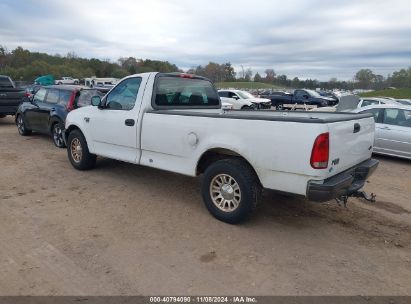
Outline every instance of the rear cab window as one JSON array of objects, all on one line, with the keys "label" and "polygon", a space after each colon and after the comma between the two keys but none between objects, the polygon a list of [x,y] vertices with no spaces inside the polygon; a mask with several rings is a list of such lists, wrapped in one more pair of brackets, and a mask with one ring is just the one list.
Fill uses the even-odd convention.
[{"label": "rear cab window", "polygon": [[192,75],[168,74],[158,74],[155,84],[155,94],[153,94],[153,99],[152,104],[153,108],[173,109],[192,108],[220,108],[220,100],[217,92],[212,83],[208,80],[204,78]]}]

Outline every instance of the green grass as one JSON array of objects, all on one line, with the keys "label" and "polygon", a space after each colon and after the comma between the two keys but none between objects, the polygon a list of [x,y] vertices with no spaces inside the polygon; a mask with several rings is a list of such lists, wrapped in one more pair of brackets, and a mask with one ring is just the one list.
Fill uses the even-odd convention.
[{"label": "green grass", "polygon": [[217,86],[215,87],[220,88],[227,88],[246,89],[282,89],[285,87],[265,83],[257,82],[219,82],[214,84]]},{"label": "green grass", "polygon": [[380,96],[396,98],[401,99],[410,99],[411,97],[411,88],[406,88],[404,89],[388,89],[376,91],[360,94],[360,96],[365,97],[376,97]]}]

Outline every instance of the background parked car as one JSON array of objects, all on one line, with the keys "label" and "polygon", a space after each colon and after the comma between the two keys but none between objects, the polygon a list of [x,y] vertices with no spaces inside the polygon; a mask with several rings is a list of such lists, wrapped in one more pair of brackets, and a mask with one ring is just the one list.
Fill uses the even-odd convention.
[{"label": "background parked car", "polygon": [[53,141],[56,146],[60,148],[65,147],[63,136],[64,126],[66,117],[69,112],[79,107],[86,106],[91,104],[91,97],[98,95],[101,97],[105,94],[96,89],[91,89],[79,86],[52,85],[54,86],[41,87],[30,100],[23,102],[19,107],[16,114],[16,123],[19,133],[23,136],[31,134],[32,131],[52,135]]},{"label": "background parked car", "polygon": [[283,109],[285,104],[303,104],[315,106],[320,107],[325,107],[334,105],[337,103],[334,98],[326,97],[322,96],[318,93],[316,91],[304,89],[299,89],[294,91],[294,93],[282,92],[273,92],[273,94],[268,97],[271,101],[273,107],[275,107],[280,110]]},{"label": "background parked car", "polygon": [[43,86],[40,85],[35,84],[31,85],[27,87],[26,88],[24,93],[25,97],[29,98],[29,99],[33,97],[36,92]]},{"label": "background parked car", "polygon": [[55,84],[61,85],[66,84],[73,84],[75,85],[79,84],[79,79],[75,79],[71,77],[62,77],[62,79],[56,80],[55,79]]},{"label": "background parked car", "polygon": [[390,105],[399,105],[401,104],[394,99],[378,97],[374,97],[376,98],[361,98],[358,104],[358,108],[359,108],[372,105],[389,104]]},{"label": "background parked car", "polygon": [[228,103],[232,104],[234,109],[271,109],[271,102],[269,99],[261,98],[256,97],[249,93],[245,91],[237,90],[219,90],[218,93],[222,102]]},{"label": "background parked car", "polygon": [[411,159],[411,106],[387,104],[381,104],[379,105],[372,105],[356,109],[351,112],[358,113],[372,113],[376,122],[375,129],[375,139],[373,153],[382,154]]},{"label": "background parked car", "polygon": [[24,89],[16,87],[16,86],[10,77],[2,75],[0,75],[0,119],[8,115],[15,115],[16,111],[24,96]]},{"label": "background parked car", "polygon": [[397,102],[402,104],[405,105],[410,105],[411,107],[411,99],[396,99]]}]

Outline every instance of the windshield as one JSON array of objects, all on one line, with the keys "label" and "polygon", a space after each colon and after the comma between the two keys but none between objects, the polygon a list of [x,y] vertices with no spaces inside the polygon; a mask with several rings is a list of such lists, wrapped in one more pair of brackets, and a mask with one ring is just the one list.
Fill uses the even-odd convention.
[{"label": "windshield", "polygon": [[311,90],[306,90],[309,94],[311,97],[321,98],[322,97],[318,92]]},{"label": "windshield", "polygon": [[256,98],[251,94],[250,93],[243,91],[237,91],[236,93],[243,99],[249,99]]}]

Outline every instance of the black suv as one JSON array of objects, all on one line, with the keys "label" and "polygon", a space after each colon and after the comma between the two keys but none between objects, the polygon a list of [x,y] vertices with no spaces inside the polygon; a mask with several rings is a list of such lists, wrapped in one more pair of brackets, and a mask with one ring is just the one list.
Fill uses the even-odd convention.
[{"label": "black suv", "polygon": [[56,146],[60,148],[65,148],[63,137],[66,116],[70,111],[83,106],[90,105],[92,96],[104,96],[105,92],[98,89],[91,89],[80,86],[74,86],[54,85],[40,88],[31,98],[26,98],[24,102],[20,105],[16,113],[16,124],[20,135],[25,136],[30,134],[34,131],[52,135],[53,141]]}]

